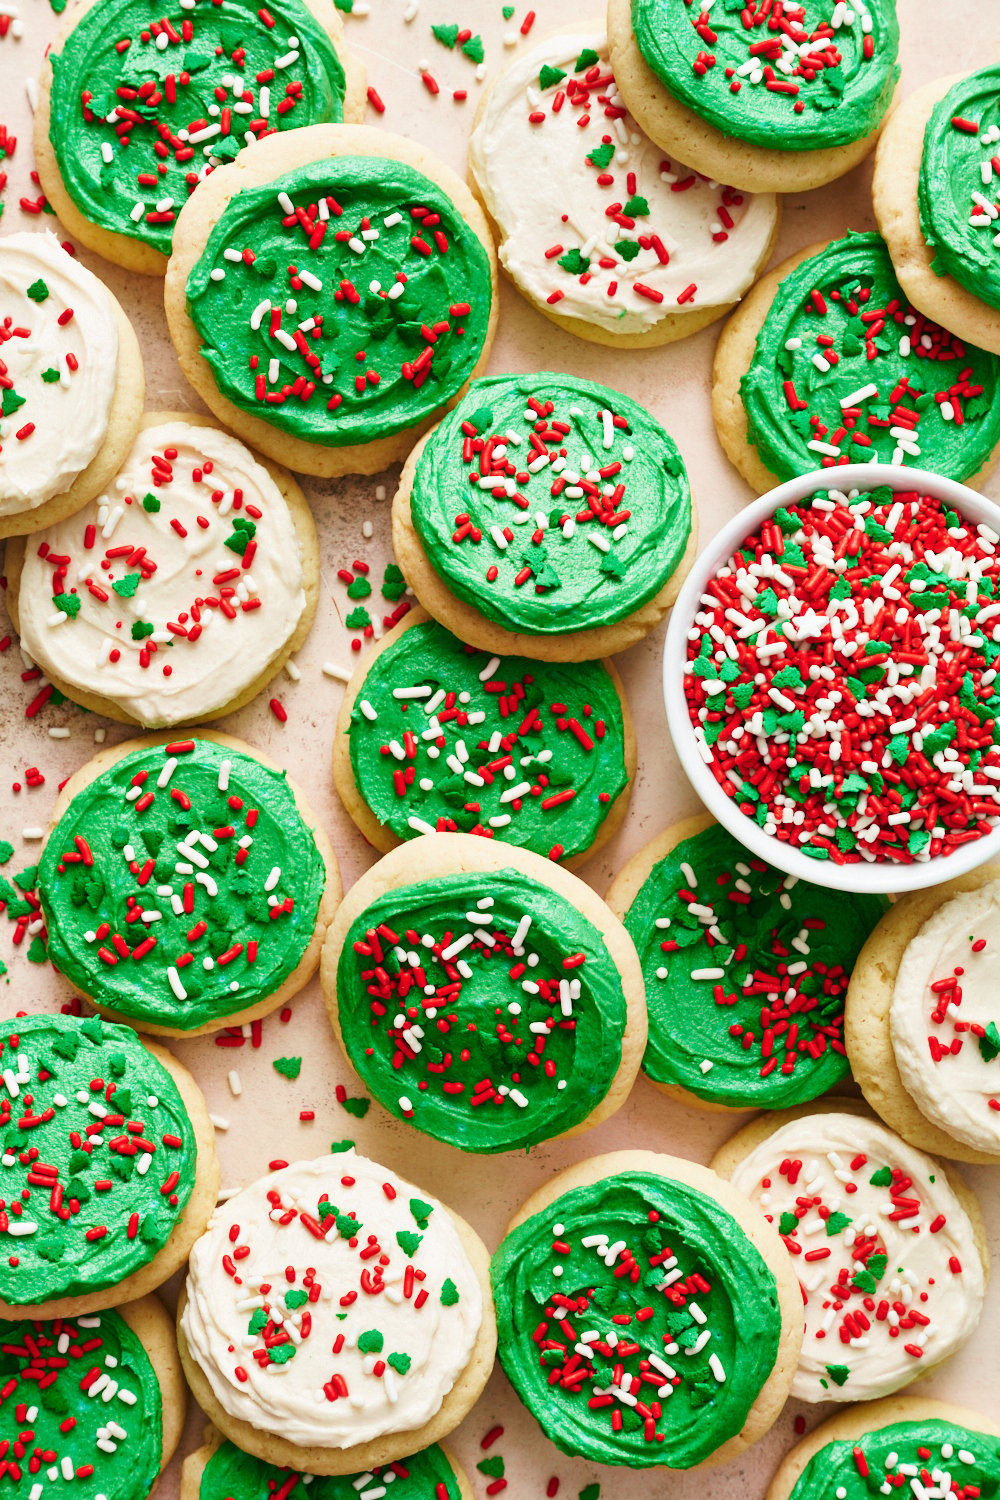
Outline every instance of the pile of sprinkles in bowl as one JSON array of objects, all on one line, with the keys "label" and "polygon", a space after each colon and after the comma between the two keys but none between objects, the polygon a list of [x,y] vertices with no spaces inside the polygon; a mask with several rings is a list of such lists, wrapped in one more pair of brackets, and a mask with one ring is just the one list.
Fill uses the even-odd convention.
[{"label": "pile of sprinkles in bowl", "polygon": [[766,832],[819,860],[907,863],[946,854],[990,832],[1000,816],[1000,763],[996,658],[1000,653],[1000,535],[986,524],[973,525],[935,498],[882,486],[864,492],[820,491],[798,504],[776,510],[709,582],[689,633],[685,693],[699,751],[721,787]]}]

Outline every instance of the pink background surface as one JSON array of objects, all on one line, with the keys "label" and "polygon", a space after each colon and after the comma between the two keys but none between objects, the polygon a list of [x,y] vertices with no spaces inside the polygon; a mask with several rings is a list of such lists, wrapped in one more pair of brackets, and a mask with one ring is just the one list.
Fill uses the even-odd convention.
[{"label": "pink background surface", "polygon": [[[320,1156],[334,1138],[355,1137],[358,1148],[451,1203],[470,1220],[494,1249],[513,1209],[553,1172],[592,1155],[632,1145],[705,1161],[746,1115],[730,1117],[678,1107],[640,1079],[628,1103],[611,1122],[569,1142],[499,1159],[468,1157],[420,1136],[373,1106],[365,1121],[355,1121],[334,1102],[337,1082],[359,1091],[328,1029],[317,982],[297,997],[290,1023],[266,1019],[261,1049],[220,1050],[210,1038],[177,1045],[176,1051],[201,1083],[212,1111],[229,1123],[217,1137],[225,1187],[259,1176],[270,1159]],[[288,710],[288,723],[279,726],[263,699],[218,725],[266,751],[300,780],[333,839],[347,887],[375,858],[334,794],[329,767],[334,723],[343,688],[321,672],[327,660],[350,668],[352,656],[342,620],[351,606],[335,571],[357,557],[369,561],[378,580],[390,555],[389,510],[397,471],[371,479],[304,481],[321,534],[322,588],[317,623],[296,660],[299,681],[282,676],[273,688]],[[505,283],[490,371],[554,368],[606,382],[645,403],[676,438],[688,466],[705,540],[751,497],[716,443],[709,407],[710,367],[719,325],[663,351],[613,352],[578,341],[547,324]],[[423,0],[409,25],[402,19],[412,0],[370,0],[371,14],[345,18],[346,43],[362,58],[388,109],[374,122],[423,142],[464,173],[466,135],[480,90],[471,61],[443,49],[431,36],[430,24],[460,20],[482,33],[490,72],[515,55],[501,40],[526,14],[522,0],[512,23],[502,21],[500,0]],[[477,1498],[490,1482],[474,1471],[481,1436],[497,1422],[506,1430],[491,1452],[504,1454],[511,1497],[535,1500],[554,1474],[572,1500],[586,1483],[599,1479],[602,1500],[641,1496],[678,1500],[696,1489],[711,1500],[760,1500],[779,1460],[794,1440],[793,1419],[801,1411],[809,1428],[832,1409],[790,1403],[767,1438],[741,1460],[689,1479],[682,1474],[605,1469],[563,1457],[517,1402],[498,1367],[479,1405],[454,1436],[453,1447],[470,1471]],[[46,825],[59,783],[94,753],[93,733],[100,721],[65,704],[26,721],[23,711],[41,684],[19,680],[24,667],[15,643],[0,659],[0,834],[16,846],[7,874],[37,860],[41,845],[24,839],[21,830]],[[624,829],[581,873],[602,894],[627,857],[670,823],[700,810],[668,741],[660,687],[663,629],[617,659],[637,722],[640,769]],[[903,89],[906,93],[938,75],[971,70],[999,53],[1000,8],[984,0],[901,0]],[[0,39],[0,118],[19,139],[6,192],[2,232],[58,225],[21,212],[17,199],[40,191],[31,183],[30,104],[24,80],[34,75],[58,23],[44,0],[18,0],[25,35]],[[118,296],[135,326],[146,357],[149,408],[204,409],[179,372],[165,329],[161,285],[80,253]],[[776,261],[803,245],[873,226],[868,163],[831,187],[787,199]],[[955,1360],[916,1389],[1000,1415],[994,1379],[1000,1293],[991,1295],[981,1327]],[[28,964],[0,930],[0,954],[10,967],[10,985],[2,994],[6,1012],[53,1008],[69,996],[52,969]],[[982,1200],[994,1255],[1000,1252],[1000,1177],[996,1168],[967,1172]],[[581,8],[571,0],[536,0],[535,36],[575,22]],[[303,1054],[301,1077],[289,1083],[271,1069],[273,1057]],[[425,92],[414,65],[427,61],[443,88],[436,99]],[[191,1407],[182,1453],[198,1444],[204,1418]],[[177,1500],[179,1457],[158,1488],[159,1500]],[[44,786],[12,792],[31,764],[44,773]],[[234,1065],[243,1081],[241,1098],[231,1094],[226,1073]],[[1000,480],[994,475],[984,492],[1000,499]],[[469,89],[465,105],[452,102],[453,88]],[[121,727],[109,726],[108,742],[126,737]],[[316,1110],[313,1124],[297,1118],[303,1108]],[[365,520],[375,527],[370,541],[361,534]],[[381,482],[390,499],[375,498]],[[172,1305],[179,1287],[165,1289]]]}]

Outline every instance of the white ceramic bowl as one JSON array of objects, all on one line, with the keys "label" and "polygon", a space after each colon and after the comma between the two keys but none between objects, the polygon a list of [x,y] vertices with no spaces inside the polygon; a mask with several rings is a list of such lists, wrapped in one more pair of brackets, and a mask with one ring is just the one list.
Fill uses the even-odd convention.
[{"label": "white ceramic bowl", "polygon": [[689,630],[708,582],[748,535],[753,534],[774,511],[824,489],[861,490],[887,485],[894,490],[919,491],[943,500],[968,521],[987,524],[1000,533],[1000,507],[960,483],[918,469],[860,464],[816,471],[790,480],[747,506],[715,535],[697,558],[674,606],[666,637],[664,657],[664,692],[668,723],[673,742],[688,779],[709,811],[750,851],[788,873],[818,885],[855,892],[892,894],[929,887],[960,875],[1000,855],[1000,824],[989,834],[960,847],[953,853],[906,864],[862,861],[838,865],[828,860],[815,860],[763,830],[723,791],[698,751],[683,689]]}]

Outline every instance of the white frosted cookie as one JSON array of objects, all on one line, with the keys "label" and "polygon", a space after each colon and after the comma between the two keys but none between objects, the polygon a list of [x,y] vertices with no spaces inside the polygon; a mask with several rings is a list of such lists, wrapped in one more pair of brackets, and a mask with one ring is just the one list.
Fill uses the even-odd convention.
[{"label": "white frosted cookie", "polygon": [[95,275],[68,253],[51,233],[18,232],[0,239],[0,536],[31,531],[74,510],[91,498],[110,476],[138,428],[144,395],[143,365],[135,336],[117,301]]},{"label": "white frosted cookie", "polygon": [[253,696],[302,642],[312,622],[318,591],[318,549],[312,515],[298,486],[285,471],[254,456],[239,440],[197,416],[150,414],[110,486],[83,509],[8,549],[12,612],[26,650],[60,689],[93,710],[148,727],[205,721],[232,710]]},{"label": "white frosted cookie", "polygon": [[982,1221],[976,1201],[957,1175],[906,1143],[851,1100],[832,1099],[827,1105],[785,1112],[747,1126],[719,1151],[712,1166],[748,1196],[781,1233],[799,1279],[805,1308],[805,1336],[791,1395],[810,1402],[867,1400],[899,1390],[954,1353],[977,1327],[982,1310],[988,1262]]},{"label": "white frosted cookie", "polygon": [[290,1165],[251,1184],[219,1208],[208,1231],[194,1246],[179,1324],[181,1357],[196,1397],[220,1430],[248,1452],[313,1473],[351,1473],[397,1458],[448,1435],[479,1395],[492,1367],[496,1332],[489,1290],[487,1251],[473,1231],[438,1201],[387,1169],[350,1151]]},{"label": "white frosted cookie", "polygon": [[740,299],[769,255],[777,229],[779,205],[772,193],[754,196],[720,185],[671,158],[642,132],[623,105],[608,60],[607,38],[599,26],[551,35],[520,57],[495,81],[483,103],[469,143],[470,175],[500,233],[499,260],[521,292],[543,313],[577,335],[604,343],[661,344],[681,338],[713,321]]}]

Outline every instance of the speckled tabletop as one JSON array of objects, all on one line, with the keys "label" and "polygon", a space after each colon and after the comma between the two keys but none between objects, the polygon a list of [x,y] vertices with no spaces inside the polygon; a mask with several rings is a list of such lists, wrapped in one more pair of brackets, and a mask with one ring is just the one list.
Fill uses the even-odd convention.
[{"label": "speckled tabletop", "polygon": [[[592,1155],[632,1144],[705,1161],[740,1120],[672,1104],[641,1079],[623,1110],[610,1122],[570,1141],[494,1160],[466,1156],[421,1137],[374,1106],[363,1121],[354,1121],[335,1102],[338,1081],[356,1088],[330,1032],[316,981],[295,1000],[290,1021],[265,1020],[260,1049],[222,1050],[209,1037],[175,1046],[227,1127],[217,1135],[225,1186],[239,1185],[259,1175],[270,1159],[317,1156],[343,1136],[460,1209],[494,1248],[513,1209],[552,1172]],[[333,840],[348,887],[375,858],[336,799],[329,770],[332,737],[343,686],[323,672],[323,663],[353,664],[344,618],[351,606],[336,570],[360,556],[379,574],[390,555],[389,508],[396,474],[303,483],[319,525],[322,577],[319,617],[290,674],[274,685],[289,718],[279,725],[264,697],[220,724],[283,763],[305,788]],[[662,351],[608,351],[552,328],[505,284],[490,371],[554,368],[603,381],[646,403],[678,441],[690,474],[705,539],[751,497],[716,443],[709,407],[710,366],[719,325]],[[504,22],[498,0],[371,0],[357,0],[344,31],[386,104],[386,114],[368,119],[420,141],[464,173],[467,133],[480,88],[473,63],[435,43],[430,25],[460,19],[483,35],[487,70],[501,67],[513,53],[503,36],[518,27],[528,7],[520,0],[513,21]],[[558,1475],[561,1495],[575,1497],[588,1482],[600,1480],[602,1500],[680,1500],[696,1490],[712,1500],[759,1500],[793,1437],[796,1416],[812,1428],[829,1410],[791,1402],[767,1438],[742,1459],[697,1476],[604,1469],[562,1456],[519,1405],[498,1367],[480,1403],[454,1436],[454,1449],[472,1473],[477,1497],[491,1481],[474,1472],[483,1435],[498,1423],[505,1431],[491,1451],[504,1455],[510,1496],[535,1500]],[[0,656],[0,835],[16,845],[12,871],[35,861],[40,847],[29,835],[47,823],[59,783],[92,755],[98,720],[65,703],[25,716],[42,683],[29,679],[15,640]],[[670,823],[699,809],[668,741],[660,686],[663,629],[617,659],[638,726],[639,768],[631,808],[621,832],[580,872],[602,894],[627,857]],[[20,141],[8,171],[1,232],[54,226],[54,220],[25,214],[18,199],[39,196],[32,181],[30,80],[58,23],[47,0],[2,0],[0,14],[21,12],[0,43],[0,119]],[[899,0],[904,94],[940,74],[970,70],[1000,53],[1000,6],[979,0]],[[145,354],[149,407],[204,410],[180,372],[166,333],[161,285],[80,253],[118,296],[134,324]],[[786,199],[777,260],[814,241],[874,227],[866,163],[830,188]],[[1000,1294],[992,1293],[980,1329],[957,1357],[919,1388],[1000,1415],[996,1388],[987,1373],[995,1364]],[[9,986],[1,992],[6,1012],[56,1008],[69,994],[50,967],[28,963],[2,924],[0,955],[9,966]],[[967,1173],[981,1197],[994,1254],[1000,1253],[1000,1174],[980,1167]],[[180,1456],[197,1445],[205,1420],[192,1404],[182,1448],[156,1492],[164,1500],[178,1500]],[[535,36],[580,18],[574,0],[536,0]],[[290,1053],[306,1059],[297,1081],[275,1074],[271,1059]],[[443,87],[435,98],[423,88],[415,65],[430,61]],[[235,1065],[243,1090],[234,1098],[226,1076]],[[26,768],[36,767],[45,781],[29,787]],[[985,492],[1000,498],[1000,476],[994,475]],[[108,726],[108,743],[126,737],[121,727]],[[467,103],[454,102],[452,89],[468,89]],[[302,1109],[316,1111],[313,1122],[299,1122]],[[164,1292],[172,1304],[179,1288],[172,1283]]]}]

